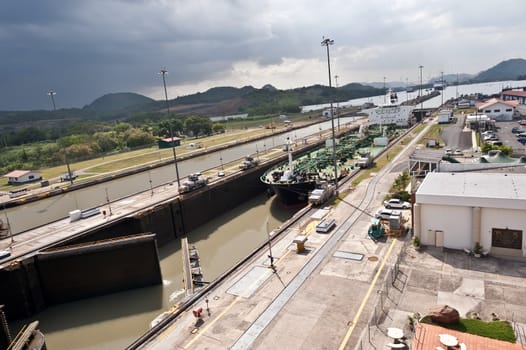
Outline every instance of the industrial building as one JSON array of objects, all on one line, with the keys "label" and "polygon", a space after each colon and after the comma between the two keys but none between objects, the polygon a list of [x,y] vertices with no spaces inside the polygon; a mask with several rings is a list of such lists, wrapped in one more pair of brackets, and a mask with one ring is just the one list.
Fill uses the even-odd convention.
[{"label": "industrial building", "polygon": [[507,256],[526,256],[526,219],[526,174],[492,173],[476,173],[472,172],[458,173],[441,173],[433,172],[427,174],[416,192],[413,216],[414,233],[424,245],[456,249],[472,250],[477,242],[481,245],[484,252],[492,255]]}]

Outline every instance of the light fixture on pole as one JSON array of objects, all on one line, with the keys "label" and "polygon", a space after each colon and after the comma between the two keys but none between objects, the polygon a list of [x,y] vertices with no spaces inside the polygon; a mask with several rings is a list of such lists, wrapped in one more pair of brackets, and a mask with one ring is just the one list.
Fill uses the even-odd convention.
[{"label": "light fixture on pole", "polygon": [[[334,166],[334,172],[335,190],[338,194],[338,182],[337,169],[336,148],[335,131],[334,126],[333,103],[331,97],[330,106],[331,119],[332,137],[333,158]],[[323,37],[321,45],[326,47],[327,59],[328,69],[329,85],[329,89],[333,88],[332,87],[331,79],[330,62],[330,53],[329,46],[334,44],[334,40],[327,38]]]},{"label": "light fixture on pole", "polygon": [[[171,143],[173,153],[174,163],[176,171],[176,178],[178,186],[179,188],[180,186],[180,181],[177,160],[174,139],[171,122],[169,118],[168,121]],[[162,68],[159,74],[163,75],[162,76],[164,90],[165,96],[166,106],[168,118],[170,117],[170,111],[166,85],[165,76],[168,72],[166,68]]]},{"label": "light fixture on pole", "polygon": [[56,96],[56,92],[52,90],[49,90],[47,94],[51,97],[52,104],[53,106],[53,110],[56,111],[56,107],[54,97],[55,94]]}]

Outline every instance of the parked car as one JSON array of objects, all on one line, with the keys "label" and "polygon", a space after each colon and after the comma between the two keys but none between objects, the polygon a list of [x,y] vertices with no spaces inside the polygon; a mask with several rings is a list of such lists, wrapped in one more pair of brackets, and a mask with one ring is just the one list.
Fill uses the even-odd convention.
[{"label": "parked car", "polygon": [[384,202],[384,206],[388,209],[394,208],[399,209],[409,209],[410,207],[410,203],[396,198],[392,198]]},{"label": "parked car", "polygon": [[383,219],[388,219],[392,216],[401,216],[401,212],[397,210],[387,209],[380,209],[376,212],[375,216],[376,218]]},{"label": "parked car", "polygon": [[521,125],[526,125],[526,120],[520,120],[519,123]]},{"label": "parked car", "polygon": [[11,254],[9,250],[0,250],[0,259],[2,259],[10,256]]},{"label": "parked car", "polygon": [[524,145],[526,144],[526,137],[521,137],[517,139],[517,141]]},{"label": "parked car", "polygon": [[521,133],[526,131],[520,127],[514,127],[511,129],[512,133]]},{"label": "parked car", "polygon": [[453,150],[449,148],[448,147],[445,151],[445,155],[451,155],[453,154]]},{"label": "parked car", "polygon": [[453,154],[453,155],[458,156],[463,156],[463,152],[459,149],[456,149]]},{"label": "parked car", "polygon": [[498,140],[498,138],[493,134],[489,134],[484,136],[483,135],[483,140],[485,141]]}]

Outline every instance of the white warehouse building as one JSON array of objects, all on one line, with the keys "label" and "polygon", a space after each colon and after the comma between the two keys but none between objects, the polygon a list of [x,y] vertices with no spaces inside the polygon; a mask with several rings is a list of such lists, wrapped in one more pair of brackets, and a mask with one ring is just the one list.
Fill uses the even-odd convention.
[{"label": "white warehouse building", "polygon": [[413,215],[414,232],[415,236],[420,237],[421,244],[454,249],[468,249],[472,250],[477,242],[482,245],[483,250],[493,255],[510,256],[526,256],[526,174],[484,173],[441,173],[433,172],[427,174],[416,193]]}]

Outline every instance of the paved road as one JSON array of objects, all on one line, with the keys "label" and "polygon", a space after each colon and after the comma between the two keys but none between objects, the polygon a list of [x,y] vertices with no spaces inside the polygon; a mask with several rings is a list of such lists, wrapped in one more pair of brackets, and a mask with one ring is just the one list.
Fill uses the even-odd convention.
[{"label": "paved road", "polygon": [[458,149],[463,150],[471,150],[473,146],[472,145],[471,130],[464,130],[464,125],[465,115],[459,115],[455,124],[450,125],[446,125],[442,131],[441,136],[444,140],[447,148],[451,148],[453,150]]},{"label": "paved road", "polygon": [[[403,240],[390,238],[374,242],[368,237],[367,232],[371,218],[398,174],[392,169],[406,163],[418,137],[414,134],[413,142],[378,173],[363,181],[349,192],[349,186],[343,186],[341,190],[344,200],[327,214],[336,220],[338,228],[329,234],[319,234],[315,232],[316,220],[306,216],[282,236],[272,249],[277,261],[275,274],[268,267],[267,252],[263,252],[234,273],[208,295],[210,312],[197,320],[189,313],[183,314],[143,347],[149,349],[199,349],[203,348],[226,349],[305,349],[350,349],[359,342],[363,330],[367,325],[368,315],[377,298],[375,286],[383,281],[387,270],[404,244]],[[292,242],[299,233],[308,236],[307,251],[297,253]],[[205,306],[202,299],[193,304],[195,308]]]}]

